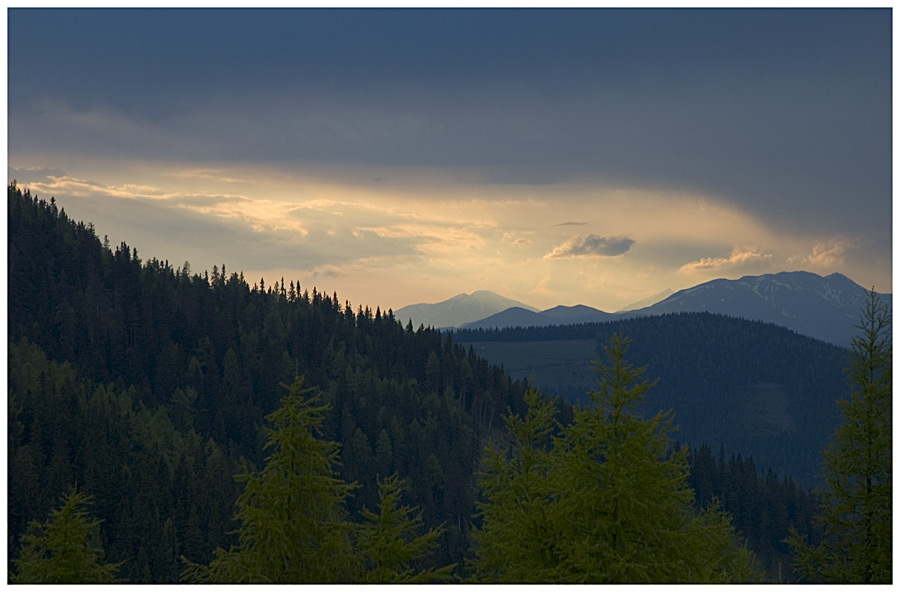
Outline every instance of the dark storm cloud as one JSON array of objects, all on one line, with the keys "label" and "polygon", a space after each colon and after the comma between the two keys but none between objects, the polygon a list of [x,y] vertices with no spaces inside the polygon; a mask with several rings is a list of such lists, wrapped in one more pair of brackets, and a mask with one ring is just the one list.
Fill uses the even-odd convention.
[{"label": "dark storm cloud", "polygon": [[571,238],[553,249],[545,258],[559,258],[583,256],[614,256],[621,255],[629,251],[634,242],[631,238],[623,237],[607,237],[591,234],[584,236],[576,236]]},{"label": "dark storm cloud", "polygon": [[891,144],[891,10],[396,10],[65,10],[9,9],[9,137],[11,158],[22,147],[113,156],[282,164],[315,161],[387,166],[483,167],[483,183],[549,183],[588,178],[608,184],[695,191],[716,195],[789,230],[867,232],[890,240]]}]

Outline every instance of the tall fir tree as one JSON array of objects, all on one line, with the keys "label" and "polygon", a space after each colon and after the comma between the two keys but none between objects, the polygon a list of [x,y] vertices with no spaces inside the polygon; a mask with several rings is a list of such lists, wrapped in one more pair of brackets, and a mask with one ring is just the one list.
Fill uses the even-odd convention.
[{"label": "tall fir tree", "polygon": [[275,426],[269,433],[265,447],[274,449],[261,472],[241,474],[238,479],[247,483],[238,500],[239,543],[229,550],[217,549],[215,558],[208,567],[188,562],[182,579],[198,583],[330,583],[353,582],[359,575],[358,559],[352,549],[351,526],[346,517],[345,500],[355,485],[346,483],[335,475],[339,444],[320,439],[319,428],[329,407],[318,405],[320,395],[311,388],[304,388],[302,376],[295,381],[280,408],[266,417]]},{"label": "tall fir tree", "polygon": [[740,582],[757,577],[754,557],[737,540],[728,516],[714,504],[699,513],[695,507],[693,491],[688,486],[687,448],[672,449],[670,414],[661,412],[646,420],[640,413],[644,393],[654,384],[640,380],[645,368],[635,368],[625,360],[629,341],[615,334],[605,350],[610,363],[596,362],[599,389],[589,392],[592,406],[576,409],[573,424],[561,428],[549,447],[541,449],[541,443],[553,428],[552,403],[541,403],[533,393],[528,398],[530,409],[524,422],[511,417],[506,421],[518,447],[511,460],[489,448],[486,460],[488,469],[481,481],[487,501],[481,505],[483,527],[477,534],[476,577],[504,582],[627,583]]},{"label": "tall fir tree", "polygon": [[853,339],[848,375],[851,385],[850,398],[839,401],[844,420],[822,454],[826,488],[822,493],[821,513],[817,517],[825,529],[824,540],[817,546],[810,546],[795,529],[787,540],[794,550],[796,569],[813,582],[850,583],[890,583],[892,579],[892,352],[891,313],[872,288],[863,311],[858,336]]},{"label": "tall fir tree", "polygon": [[100,564],[104,553],[99,541],[99,521],[92,518],[85,508],[88,502],[87,496],[73,489],[62,498],[61,507],[52,511],[46,523],[30,522],[31,532],[22,536],[23,545],[19,558],[14,560],[15,572],[9,576],[12,583],[62,584],[103,583],[115,583],[119,564]]}]

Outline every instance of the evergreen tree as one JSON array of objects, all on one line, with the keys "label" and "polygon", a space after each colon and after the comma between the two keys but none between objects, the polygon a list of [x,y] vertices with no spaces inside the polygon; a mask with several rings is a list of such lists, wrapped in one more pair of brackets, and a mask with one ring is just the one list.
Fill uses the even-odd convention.
[{"label": "evergreen tree", "polygon": [[23,545],[19,558],[13,561],[17,570],[9,579],[14,583],[74,584],[79,583],[113,583],[120,564],[100,564],[104,552],[97,539],[100,521],[93,519],[84,507],[88,501],[88,497],[74,489],[63,497],[61,507],[52,511],[46,523],[31,522],[30,526],[33,531],[22,536]]},{"label": "evergreen tree", "polygon": [[358,537],[360,551],[366,562],[366,574],[362,582],[369,583],[420,583],[447,580],[454,566],[417,570],[415,564],[429,554],[437,547],[443,528],[434,528],[420,536],[416,536],[422,525],[421,513],[408,506],[397,507],[404,487],[396,473],[390,477],[379,482],[380,505],[378,514],[364,508],[363,515],[365,522],[359,526]]},{"label": "evergreen tree", "polygon": [[862,315],[859,335],[853,339],[849,372],[851,384],[850,399],[839,401],[844,419],[823,454],[826,489],[822,494],[822,509],[818,518],[826,531],[820,545],[813,547],[794,529],[788,540],[794,551],[797,569],[813,581],[844,583],[890,583],[892,579],[892,369],[891,314],[872,289]]},{"label": "evergreen tree", "polygon": [[485,500],[477,503],[483,526],[473,532],[477,552],[473,567],[474,581],[518,583],[558,581],[557,568],[560,559],[551,533],[556,529],[547,503],[551,493],[550,472],[552,458],[545,445],[555,427],[556,406],[555,401],[547,401],[535,388],[530,388],[525,395],[527,410],[524,420],[511,412],[504,417],[508,433],[512,436],[514,450],[511,456],[491,442],[485,452],[486,471],[478,479]]},{"label": "evergreen tree", "polygon": [[739,545],[728,516],[714,503],[701,513],[696,511],[693,492],[688,485],[687,448],[672,449],[670,413],[660,413],[646,420],[639,413],[644,393],[654,385],[640,380],[645,368],[635,368],[625,360],[628,341],[615,334],[605,350],[610,364],[596,363],[599,389],[589,392],[592,406],[576,409],[573,424],[562,427],[549,448],[542,449],[540,443],[552,429],[552,403],[540,403],[534,393],[529,395],[529,412],[524,422],[511,418],[506,421],[518,447],[513,460],[507,460],[489,448],[486,474],[481,481],[487,501],[482,505],[483,527],[476,536],[479,543],[476,576],[506,582],[654,583],[746,581],[756,576],[753,555]]},{"label": "evergreen tree", "polygon": [[351,549],[351,524],[346,521],[344,502],[355,485],[348,484],[335,476],[339,445],[319,438],[318,430],[328,407],[318,406],[319,394],[303,387],[303,377],[295,381],[280,408],[266,417],[275,426],[269,433],[265,447],[274,449],[261,472],[246,473],[237,478],[247,484],[238,501],[237,519],[241,522],[238,545],[228,550],[217,548],[215,559],[207,566],[189,563],[183,574],[184,579],[194,582],[225,583],[327,583],[352,581],[357,571],[356,558]]}]

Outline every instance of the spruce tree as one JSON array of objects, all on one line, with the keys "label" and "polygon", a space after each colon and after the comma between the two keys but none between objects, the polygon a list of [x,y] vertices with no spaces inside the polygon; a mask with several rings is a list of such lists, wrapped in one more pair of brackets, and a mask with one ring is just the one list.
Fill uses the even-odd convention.
[{"label": "spruce tree", "polygon": [[229,550],[217,549],[215,559],[207,566],[189,563],[183,574],[184,580],[200,583],[320,583],[351,582],[358,578],[359,561],[352,549],[351,532],[352,526],[347,520],[344,502],[355,485],[346,483],[337,477],[335,468],[338,458],[338,444],[320,438],[319,427],[328,408],[318,405],[320,395],[309,388],[304,388],[302,376],[295,381],[280,408],[266,418],[275,426],[269,433],[265,447],[273,450],[261,472],[249,472],[237,477],[247,485],[238,500],[239,543]]},{"label": "spruce tree", "polygon": [[824,537],[820,545],[813,547],[793,528],[788,541],[794,551],[796,569],[814,582],[849,583],[892,583],[892,371],[891,314],[887,306],[881,303],[876,292],[872,288],[862,314],[859,335],[853,339],[848,374],[851,383],[850,398],[838,401],[845,419],[822,454],[826,487],[821,496],[821,511],[817,518],[824,528]]},{"label": "spruce tree", "polygon": [[416,536],[422,525],[421,513],[408,506],[399,506],[403,483],[396,474],[379,482],[379,493],[380,501],[378,514],[363,508],[364,523],[358,526],[358,542],[360,553],[365,560],[366,573],[362,581],[366,583],[421,583],[443,581],[449,577],[454,565],[437,568],[419,569],[419,563],[436,549],[443,528],[433,528],[424,534]]},{"label": "spruce tree", "polygon": [[104,552],[97,539],[100,521],[93,519],[85,508],[89,498],[73,489],[63,497],[61,507],[51,511],[49,518],[44,524],[33,520],[29,526],[32,531],[22,536],[23,545],[19,558],[13,561],[16,571],[9,577],[12,583],[68,584],[91,583],[113,583],[120,564],[100,564]]},{"label": "spruce tree", "polygon": [[486,500],[481,506],[483,526],[477,533],[476,578],[505,582],[631,583],[719,582],[746,581],[757,576],[754,557],[738,542],[728,516],[714,503],[704,511],[697,511],[692,490],[688,486],[687,448],[674,448],[670,436],[672,429],[670,413],[661,412],[646,420],[641,414],[644,393],[654,385],[640,379],[645,369],[634,367],[625,360],[629,341],[615,334],[605,350],[610,363],[595,362],[599,388],[590,392],[591,406],[576,409],[573,424],[561,427],[549,446],[541,445],[553,428],[553,403],[540,402],[535,394],[528,396],[529,410],[524,421],[510,417],[506,420],[517,446],[510,460],[490,447],[486,459],[488,469],[481,480]]}]

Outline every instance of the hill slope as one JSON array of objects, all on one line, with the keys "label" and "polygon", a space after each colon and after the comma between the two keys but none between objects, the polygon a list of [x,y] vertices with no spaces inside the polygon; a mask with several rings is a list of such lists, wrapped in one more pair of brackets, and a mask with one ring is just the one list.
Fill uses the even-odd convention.
[{"label": "hill slope", "polygon": [[232,545],[234,501],[239,490],[233,477],[246,462],[262,467],[265,417],[277,408],[297,374],[319,390],[328,409],[322,437],[341,443],[341,478],[360,484],[347,506],[352,515],[379,505],[375,478],[396,472],[411,484],[404,502],[421,507],[425,526],[446,525],[437,562],[463,564],[475,502],[475,474],[485,440],[508,408],[522,411],[525,386],[432,329],[406,330],[392,315],[340,305],[340,299],[291,284],[252,289],[238,273],[192,274],[155,259],[143,262],[125,242],[112,250],[100,242],[91,226],[69,220],[64,211],[13,186],[8,189],[10,390],[9,463],[8,548],[12,557],[29,520],[43,518],[73,484],[94,500],[91,511],[101,521],[107,562],[124,562],[120,576],[132,582],[175,582],[181,567],[179,556],[207,564],[214,548]]},{"label": "hill slope", "polygon": [[736,450],[755,459],[758,464],[792,476],[811,486],[820,464],[819,452],[836,426],[838,415],[837,399],[846,397],[849,387],[842,369],[848,364],[848,350],[791,332],[775,325],[706,313],[682,313],[634,318],[605,323],[499,330],[457,330],[452,338],[492,362],[501,364],[516,378],[532,379],[544,392],[562,395],[566,400],[586,402],[585,393],[596,385],[590,365],[614,332],[621,331],[634,341],[628,358],[637,366],[647,365],[647,379],[659,378],[659,384],[647,394],[647,412],[674,409],[679,440],[693,444],[724,445],[726,450]]}]

